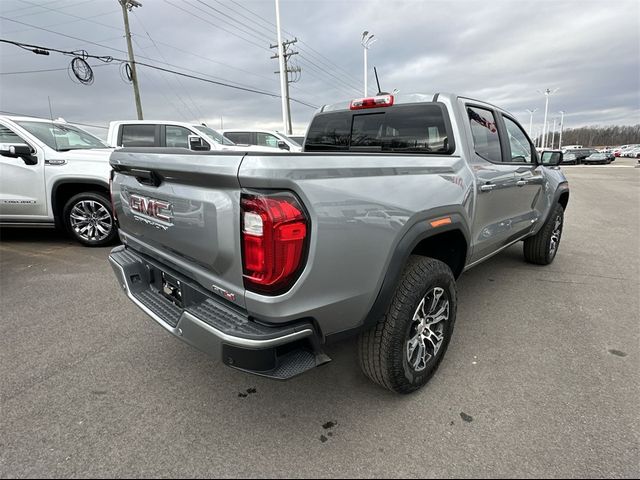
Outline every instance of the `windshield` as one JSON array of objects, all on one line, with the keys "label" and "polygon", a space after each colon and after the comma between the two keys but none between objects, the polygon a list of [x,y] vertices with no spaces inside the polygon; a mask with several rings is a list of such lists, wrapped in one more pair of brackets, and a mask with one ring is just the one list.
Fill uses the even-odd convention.
[{"label": "windshield", "polygon": [[290,142],[296,146],[302,146],[299,142],[288,136],[282,133],[278,132],[278,136],[279,135],[286,140]]},{"label": "windshield", "polygon": [[16,122],[16,123],[43,142],[49,147],[58,151],[64,151],[85,149],[108,148],[102,141],[85,131],[73,126],[66,124],[25,121]]},{"label": "windshield", "polygon": [[196,124],[195,128],[206,135],[219,144],[226,145],[235,145],[235,143],[225,137],[218,132],[208,127],[202,126],[197,126]]}]

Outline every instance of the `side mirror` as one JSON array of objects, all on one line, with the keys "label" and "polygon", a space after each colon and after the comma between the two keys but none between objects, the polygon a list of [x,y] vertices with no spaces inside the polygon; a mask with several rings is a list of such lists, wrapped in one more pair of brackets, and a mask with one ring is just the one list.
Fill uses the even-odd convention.
[{"label": "side mirror", "polygon": [[37,158],[32,155],[32,148],[25,144],[0,144],[0,155],[5,157],[12,158],[22,158],[26,165],[33,165],[37,164]]},{"label": "side mirror", "polygon": [[281,140],[279,140],[277,144],[278,148],[285,150],[290,151],[290,146],[285,142]]},{"label": "side mirror", "polygon": [[558,166],[562,163],[563,157],[563,153],[558,151],[543,151],[541,155],[541,164],[548,167]]},{"label": "side mirror", "polygon": [[188,138],[189,149],[193,151],[205,151],[209,150],[209,147],[201,137],[196,135],[189,135]]}]

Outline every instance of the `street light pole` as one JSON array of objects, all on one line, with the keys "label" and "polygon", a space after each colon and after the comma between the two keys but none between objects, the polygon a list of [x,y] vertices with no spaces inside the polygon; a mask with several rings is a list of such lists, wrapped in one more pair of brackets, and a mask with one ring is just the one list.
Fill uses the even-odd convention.
[{"label": "street light pole", "polygon": [[532,110],[528,109],[527,110],[527,111],[530,115],[529,135],[531,138],[533,134],[532,128],[533,126],[532,120],[533,122],[533,115],[537,110],[537,108]]},{"label": "street light pole", "polygon": [[558,119],[554,118],[553,121],[552,135],[551,144],[551,149],[554,149],[555,142],[555,138],[556,120]]},{"label": "street light pole", "polygon": [[555,93],[557,89],[552,90],[548,88],[543,92],[539,91],[537,92],[544,94],[546,98],[545,103],[545,110],[543,126],[542,141],[543,148],[546,148],[547,132],[547,125],[548,111],[549,97]]},{"label": "street light pole", "polygon": [[560,128],[559,147],[560,151],[562,148],[562,138],[564,122],[563,120],[565,112],[563,111],[559,111],[560,115],[561,113]]},{"label": "street light pole", "polygon": [[280,15],[279,0],[275,0],[277,37],[279,61],[281,98],[283,122],[283,131],[288,132],[287,98],[286,94],[287,82],[287,76],[288,74],[285,67],[284,46],[282,40],[280,20]]},{"label": "street light pole", "polygon": [[370,35],[368,31],[364,31],[362,35],[361,43],[364,49],[364,96],[367,97],[368,95],[368,50],[371,45],[377,40],[372,33]]}]

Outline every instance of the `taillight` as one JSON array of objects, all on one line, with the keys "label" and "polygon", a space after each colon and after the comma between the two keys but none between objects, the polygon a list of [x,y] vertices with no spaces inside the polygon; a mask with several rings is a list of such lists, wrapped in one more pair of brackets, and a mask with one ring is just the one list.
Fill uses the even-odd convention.
[{"label": "taillight", "polygon": [[115,174],[115,170],[111,170],[109,180],[109,187],[110,199],[112,211],[112,215],[115,223],[116,220],[117,221],[116,211],[115,207],[113,191],[113,178]]},{"label": "taillight", "polygon": [[352,100],[350,104],[350,109],[354,110],[372,108],[385,107],[392,106],[394,102],[394,95],[381,95],[375,97],[361,98]]},{"label": "taillight", "polygon": [[297,198],[292,192],[260,193],[242,193],[241,204],[241,220],[244,284],[247,289],[260,293],[273,295],[283,293],[294,283],[304,266],[309,232],[309,218]]}]

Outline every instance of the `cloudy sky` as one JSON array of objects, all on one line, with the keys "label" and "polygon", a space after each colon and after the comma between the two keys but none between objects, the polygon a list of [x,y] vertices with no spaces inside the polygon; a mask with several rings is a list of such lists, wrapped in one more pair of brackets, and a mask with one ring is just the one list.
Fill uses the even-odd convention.
[{"label": "cloudy sky", "polygon": [[[362,31],[369,30],[378,40],[369,51],[370,67],[377,66],[383,90],[398,89],[401,93],[446,91],[470,95],[502,106],[516,114],[527,128],[530,119],[526,109],[537,109],[533,124],[542,124],[544,98],[537,90],[558,89],[550,102],[550,112],[566,111],[566,128],[592,124],[640,124],[640,1],[525,0],[445,1],[371,0],[365,1],[281,0],[281,17],[285,39],[298,38],[292,63],[301,68],[300,78],[291,88],[291,97],[312,106],[292,103],[294,131],[303,134],[316,106],[363,95]],[[278,66],[268,45],[276,42],[274,0],[141,0],[143,6],[129,14],[136,60],[215,81],[270,93],[279,94]],[[48,97],[52,100],[53,114],[73,121],[105,126],[111,120],[136,118],[132,87],[123,80],[121,62],[88,61],[94,67],[94,84],[87,86],[72,82],[67,68],[72,58],[54,53],[44,57],[8,44],[0,44],[0,111],[49,116]],[[90,54],[127,58],[122,13],[117,0],[0,0],[0,38],[64,50],[84,49]],[[280,99],[178,76],[141,66],[138,71],[145,119],[167,119],[204,122],[217,129],[222,119],[225,128],[256,126],[282,129]],[[371,72],[370,94],[375,83]]]}]

